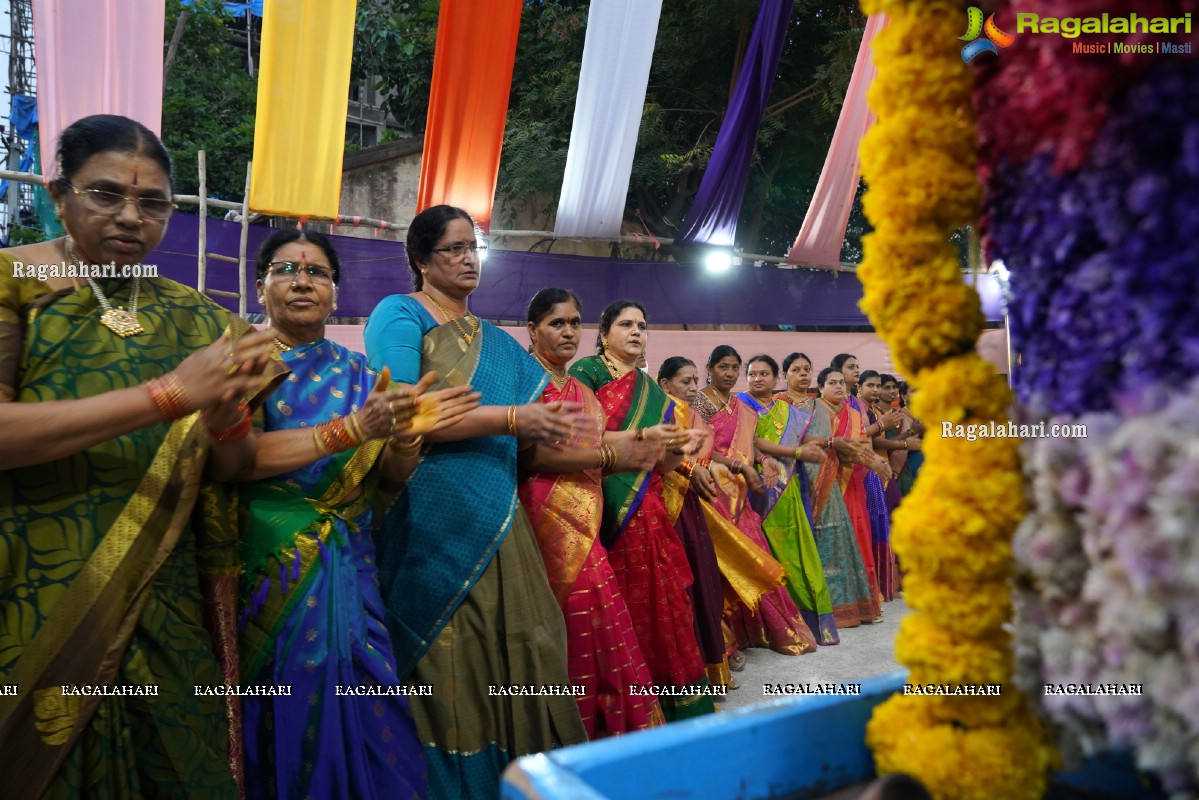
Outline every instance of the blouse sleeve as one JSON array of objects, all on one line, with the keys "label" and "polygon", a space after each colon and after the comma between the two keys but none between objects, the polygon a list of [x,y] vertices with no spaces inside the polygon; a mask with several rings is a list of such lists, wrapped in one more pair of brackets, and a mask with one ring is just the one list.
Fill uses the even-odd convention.
[{"label": "blouse sleeve", "polygon": [[385,365],[390,369],[392,380],[413,385],[420,379],[423,337],[426,329],[423,310],[417,302],[403,295],[393,295],[382,300],[369,317],[364,330],[364,341],[369,367],[379,373]]}]

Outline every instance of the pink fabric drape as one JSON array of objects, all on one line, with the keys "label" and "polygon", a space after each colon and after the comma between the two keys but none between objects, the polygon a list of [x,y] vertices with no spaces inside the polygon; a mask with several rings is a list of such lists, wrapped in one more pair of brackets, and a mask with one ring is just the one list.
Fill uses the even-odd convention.
[{"label": "pink fabric drape", "polygon": [[858,150],[861,139],[875,119],[868,107],[866,97],[876,71],[869,53],[876,33],[886,24],[884,15],[878,14],[869,17],[831,145],[810,205],[798,235],[787,257],[788,263],[814,267],[835,268],[839,266],[844,236],[860,176]]},{"label": "pink fabric drape", "polygon": [[165,0],[33,0],[33,13],[40,143],[45,180],[50,181],[56,174],[55,155],[60,132],[81,117],[100,113],[124,115],[140,122],[157,134],[161,132]]}]

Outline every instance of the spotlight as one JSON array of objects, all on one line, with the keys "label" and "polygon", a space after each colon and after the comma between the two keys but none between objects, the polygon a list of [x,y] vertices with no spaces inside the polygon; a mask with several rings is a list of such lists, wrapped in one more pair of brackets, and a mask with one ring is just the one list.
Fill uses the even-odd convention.
[{"label": "spotlight", "polygon": [[707,271],[715,273],[726,271],[733,265],[733,256],[731,251],[726,249],[718,249],[709,252],[705,259],[705,264]]},{"label": "spotlight", "polygon": [[998,259],[991,263],[991,271],[997,276],[1000,281],[1005,283],[1009,280],[1010,274],[1003,261]]},{"label": "spotlight", "polygon": [[481,235],[476,238],[478,248],[476,254],[478,263],[481,265],[488,258],[489,245],[488,241]]}]

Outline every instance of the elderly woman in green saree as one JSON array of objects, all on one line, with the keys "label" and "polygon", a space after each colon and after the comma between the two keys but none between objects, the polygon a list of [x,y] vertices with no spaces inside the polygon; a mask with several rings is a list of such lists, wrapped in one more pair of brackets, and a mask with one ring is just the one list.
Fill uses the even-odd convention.
[{"label": "elderly woman in green saree", "polygon": [[562,614],[549,585],[534,534],[517,495],[518,448],[571,440],[583,419],[576,404],[540,402],[548,374],[510,335],[469,313],[467,302],[480,280],[480,249],[472,217],[462,209],[441,205],[421,211],[410,225],[406,250],[417,291],[385,298],[371,314],[364,332],[371,367],[389,367],[396,380],[413,383],[427,370],[440,375],[438,387],[469,383],[482,394],[481,404],[455,425],[427,435],[421,461],[382,524],[378,550],[381,584],[400,682],[432,686],[432,695],[410,697],[428,768],[430,797],[498,797],[501,771],[515,757],[587,740],[576,701],[569,693],[516,696],[490,687],[568,685],[566,634]]},{"label": "elderly woman in green saree", "polygon": [[[234,535],[206,540],[192,517],[204,477],[227,479],[256,458],[253,438],[221,435],[244,414],[238,402],[254,399],[283,368],[270,355],[271,332],[250,333],[245,322],[226,336],[236,318],[193,290],[161,277],[96,277],[94,265],[132,266],[152,257],[173,210],[170,157],[153,132],[125,117],[101,115],[81,119],[63,131],[58,144],[58,175],[49,187],[67,232],[65,237],[0,253],[0,601],[0,672],[19,694],[0,696],[0,752],[4,752],[3,794],[13,797],[238,797],[236,748],[231,749],[224,697],[195,694],[194,686],[236,683],[235,651],[212,649],[235,639],[237,542]],[[79,277],[16,278],[15,266],[66,265]]]}]

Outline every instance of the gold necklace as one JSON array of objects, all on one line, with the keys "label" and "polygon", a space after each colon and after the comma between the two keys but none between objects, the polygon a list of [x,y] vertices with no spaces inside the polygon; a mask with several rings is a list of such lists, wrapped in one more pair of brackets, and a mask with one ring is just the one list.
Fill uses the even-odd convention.
[{"label": "gold necklace", "polygon": [[709,384],[709,387],[716,396],[716,398],[722,401],[722,405],[716,410],[719,411],[724,410],[731,402],[732,396],[731,392],[727,398],[721,395],[720,391],[716,388],[714,384]]},{"label": "gold necklace", "polygon": [[448,311],[430,295],[422,289],[421,293],[445,316],[447,322],[451,322],[458,330],[468,345],[473,342],[473,338],[478,334],[481,326],[477,317],[468,313],[466,315],[470,320],[472,329],[469,334],[456,317],[452,317]]},{"label": "gold necklace", "polygon": [[565,384],[568,378],[565,369],[555,371],[538,353],[534,352],[534,357],[547,372],[556,388],[562,388]]},{"label": "gold necklace", "polygon": [[79,263],[78,257],[74,249],[72,239],[68,236],[64,242],[65,253],[69,262],[73,265],[78,265],[94,294],[103,313],[100,319],[101,323],[122,338],[126,338],[146,332],[137,319],[137,305],[139,294],[139,277],[135,275],[132,282],[132,287],[128,311],[122,307],[113,307],[84,265]]},{"label": "gold necklace", "polygon": [[292,346],[285,344],[279,337],[275,337],[273,341],[274,347],[280,352],[284,352],[292,350]]},{"label": "gold necklace", "polygon": [[[623,370],[619,369],[606,351],[601,353],[601,357],[613,378],[619,379],[630,372],[633,371],[634,367],[627,367]],[[622,361],[622,366],[625,366]]]}]

